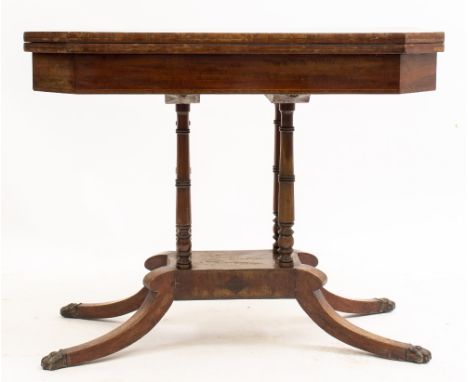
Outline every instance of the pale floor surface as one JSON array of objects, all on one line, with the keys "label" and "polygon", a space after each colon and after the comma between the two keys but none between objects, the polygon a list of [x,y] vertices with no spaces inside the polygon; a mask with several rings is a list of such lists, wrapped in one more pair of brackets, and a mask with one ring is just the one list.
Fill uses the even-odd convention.
[{"label": "pale floor surface", "polygon": [[[93,302],[105,301],[127,296],[137,290],[140,285],[113,272],[105,276],[103,283],[97,283],[97,270],[72,275],[73,280],[43,271],[31,276],[10,273],[4,275],[3,320],[3,378],[4,382],[67,381],[117,382],[122,381],[240,381],[339,381],[447,381],[451,382],[466,381],[466,330],[465,313],[451,293],[464,287],[462,280],[426,280],[403,276],[391,286],[381,286],[380,290],[392,290],[392,295],[383,296],[375,292],[378,287],[369,287],[369,294],[365,296],[347,296],[360,298],[375,297],[388,297],[397,301],[397,309],[389,314],[350,318],[352,322],[378,334],[429,348],[433,354],[433,360],[427,366],[384,360],[352,348],[329,336],[313,323],[294,300],[255,300],[175,302],[167,314],[153,331],[131,346],[102,360],[87,365],[50,372],[40,369],[40,358],[51,351],[81,343],[111,330],[128,317],[94,321],[63,319],[58,313],[59,307],[70,302],[85,302],[87,297],[93,296]],[[343,286],[345,275],[336,275]],[[331,291],[342,292],[330,285]]]}]

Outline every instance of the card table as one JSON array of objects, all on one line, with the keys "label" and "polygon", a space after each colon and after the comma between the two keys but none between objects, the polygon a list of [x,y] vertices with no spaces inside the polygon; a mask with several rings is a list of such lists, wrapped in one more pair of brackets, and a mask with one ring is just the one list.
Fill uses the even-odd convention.
[{"label": "card table", "polygon": [[[327,276],[317,268],[318,260],[313,254],[295,249],[293,236],[294,208],[293,116],[296,104],[307,103],[311,94],[395,94],[436,90],[436,55],[444,50],[444,32],[418,33],[107,33],[85,32],[24,32],[24,50],[32,53],[33,89],[37,91],[80,94],[165,94],[165,103],[175,105],[177,146],[176,195],[176,239],[174,251],[164,252],[146,259],[145,266],[148,270],[141,289],[129,298],[105,303],[74,303],[64,306],[60,312],[63,317],[88,319],[109,318],[135,312],[126,322],[109,333],[85,343],[53,352],[43,358],[41,364],[44,369],[51,370],[83,364],[116,352],[138,340],[153,328],[168,310],[174,300],[294,298],[317,325],[334,337],[349,345],[385,358],[427,364],[432,354],[425,348],[379,336],[357,327],[337,312],[360,314],[386,313],[394,309],[396,303],[386,298],[357,300],[339,296],[325,289]],[[189,114],[191,105],[199,102],[202,94],[263,94],[274,106],[273,189],[273,244],[269,250],[192,251],[189,143]]]}]

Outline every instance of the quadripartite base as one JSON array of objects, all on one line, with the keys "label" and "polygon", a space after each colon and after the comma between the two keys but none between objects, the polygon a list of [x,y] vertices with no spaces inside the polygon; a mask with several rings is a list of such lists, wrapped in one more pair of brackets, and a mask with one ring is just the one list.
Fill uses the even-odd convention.
[{"label": "quadripartite base", "polygon": [[382,337],[366,331],[354,325],[336,312],[338,311],[359,314],[372,314],[390,312],[395,308],[395,303],[387,298],[377,298],[365,300],[353,300],[333,294],[325,289],[326,275],[316,268],[318,261],[314,255],[296,250],[292,253],[293,268],[280,267],[271,250],[247,250],[245,251],[193,251],[192,256],[192,268],[188,270],[177,269],[176,252],[167,252],[151,257],[145,262],[145,266],[150,272],[145,276],[143,289],[125,299],[106,303],[92,304],[71,303],[61,309],[62,316],[68,318],[110,318],[136,311],[132,317],[117,328],[102,336],[80,345],[53,352],[43,358],[41,364],[44,369],[51,370],[82,364],[116,352],[138,340],[153,328],[165,314],[174,300],[231,299],[295,298],[314,322],[331,335],[350,345],[385,358],[426,364],[431,358],[431,353],[424,348]]}]

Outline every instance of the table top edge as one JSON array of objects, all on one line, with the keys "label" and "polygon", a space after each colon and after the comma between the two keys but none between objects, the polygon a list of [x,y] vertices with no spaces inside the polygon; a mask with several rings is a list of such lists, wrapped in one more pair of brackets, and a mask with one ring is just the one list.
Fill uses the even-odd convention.
[{"label": "table top edge", "polygon": [[432,44],[444,42],[444,32],[404,32],[354,33],[175,33],[165,32],[159,33],[129,32],[88,32],[58,31],[54,32],[44,31],[25,31],[24,36],[24,43],[66,43],[139,44],[221,44],[343,44]]}]

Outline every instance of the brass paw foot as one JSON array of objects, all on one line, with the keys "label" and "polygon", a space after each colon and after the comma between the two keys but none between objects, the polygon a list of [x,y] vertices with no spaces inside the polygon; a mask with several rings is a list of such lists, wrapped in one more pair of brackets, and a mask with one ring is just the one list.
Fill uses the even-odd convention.
[{"label": "brass paw foot", "polygon": [[428,363],[431,359],[431,352],[428,350],[420,346],[411,346],[411,347],[407,349],[406,359],[407,361],[416,363],[421,364]]},{"label": "brass paw foot", "polygon": [[60,350],[56,352],[55,351],[44,357],[41,361],[41,365],[44,370],[54,370],[62,368],[67,367],[67,357],[66,353],[62,350]]},{"label": "brass paw foot", "polygon": [[71,303],[65,306],[60,309],[60,313],[63,317],[68,318],[79,318],[80,316],[78,306],[79,308],[80,303]]},{"label": "brass paw foot", "polygon": [[395,302],[386,298],[381,298],[377,299],[381,302],[380,311],[380,313],[383,313],[390,312],[394,310],[396,305]]}]

